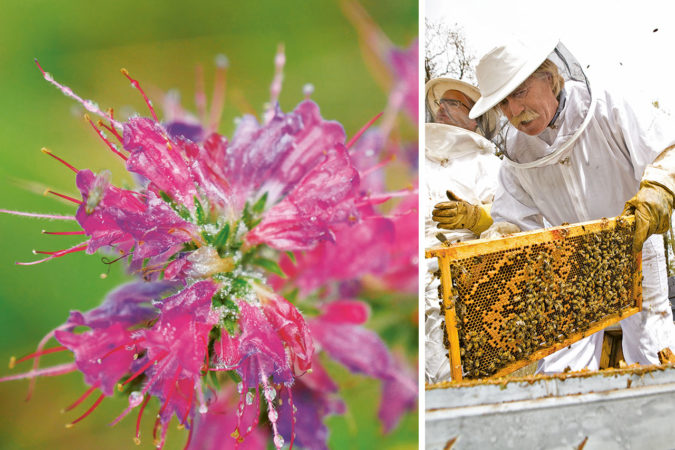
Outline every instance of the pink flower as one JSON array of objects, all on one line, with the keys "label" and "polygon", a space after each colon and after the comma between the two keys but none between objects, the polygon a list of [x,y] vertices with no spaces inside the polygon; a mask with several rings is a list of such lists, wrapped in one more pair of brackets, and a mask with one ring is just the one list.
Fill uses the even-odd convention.
[{"label": "pink flower", "polygon": [[[22,264],[36,264],[78,251],[112,251],[129,261],[129,270],[149,282],[128,284],[110,294],[100,307],[84,313],[73,311],[66,323],[44,337],[36,352],[18,361],[35,358],[33,371],[0,379],[1,381],[81,371],[90,389],[68,409],[77,407],[97,388],[103,393],[73,424],[85,418],[117,387],[128,395],[128,406],[112,424],[138,408],[136,440],[140,439],[140,421],[151,396],[160,402],[153,434],[159,448],[164,444],[168,425],[174,414],[201,446],[212,445],[193,434],[196,423],[200,430],[223,425],[230,431],[225,446],[256,445],[259,439],[258,420],[263,409],[276,448],[295,441],[309,448],[324,448],[328,431],[322,420],[328,415],[345,412],[337,387],[315,356],[315,346],[353,371],[381,379],[396,408],[379,415],[389,429],[405,409],[411,408],[407,377],[394,375],[402,371],[377,335],[362,326],[369,314],[363,302],[330,300],[330,289],[359,291],[362,275],[384,276],[399,257],[390,244],[397,240],[396,217],[383,217],[376,206],[401,193],[384,192],[383,175],[376,173],[388,163],[375,158],[387,133],[376,134],[371,154],[353,146],[367,126],[348,141],[340,123],[323,119],[316,103],[305,99],[291,112],[283,113],[276,102],[282,84],[283,52],[278,52],[270,104],[261,121],[250,115],[242,117],[231,140],[215,132],[222,108],[224,86],[218,86],[210,114],[200,100],[196,121],[172,104],[174,115],[162,123],[136,80],[122,72],[146,99],[152,118],[135,117],[121,123],[43,72],[44,78],[106,121],[90,122],[108,148],[123,161],[126,169],[142,181],[134,190],[114,186],[110,171],[79,170],[46,150],[73,172],[82,200],[53,193],[78,204],[73,217],[0,210],[17,215],[78,221],[86,240],[72,248],[48,253],[45,259]],[[208,394],[219,372],[227,372],[236,380],[239,399],[232,415],[226,410],[234,403]],[[321,316],[309,320],[291,301],[296,286],[307,299],[326,284]],[[43,369],[36,367],[41,354],[67,350],[74,354],[74,362]],[[283,265],[291,276],[288,283],[272,283],[274,277],[284,275],[280,264],[284,250],[296,266]],[[288,299],[271,289],[274,284],[291,294]],[[43,348],[52,336],[63,346]],[[215,78],[224,79],[225,66],[220,66]]]},{"label": "pink flower", "polygon": [[[238,416],[236,403],[231,400],[236,397],[236,392],[229,386],[215,394],[215,400],[211,401],[207,412],[196,417],[194,427],[188,448],[188,450],[226,450],[238,445],[239,450],[262,450],[266,448],[267,436],[263,429],[254,426],[258,421],[259,408],[251,407],[246,409],[244,413]],[[238,427],[247,428],[251,426],[250,432],[238,442],[231,439],[238,434]]]},{"label": "pink flower", "polygon": [[375,333],[361,326],[366,316],[366,306],[359,302],[344,303],[339,300],[337,305],[332,305],[320,316],[310,321],[309,325],[313,336],[323,351],[352,371],[381,379],[383,383],[383,392],[379,415],[384,424],[385,431],[391,430],[405,411],[416,407],[417,385],[415,379],[404,373],[383,342]]}]

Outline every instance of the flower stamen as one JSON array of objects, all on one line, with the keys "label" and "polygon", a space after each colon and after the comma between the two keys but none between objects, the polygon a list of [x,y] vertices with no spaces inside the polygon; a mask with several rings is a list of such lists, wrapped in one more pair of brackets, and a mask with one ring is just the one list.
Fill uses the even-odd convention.
[{"label": "flower stamen", "polygon": [[88,121],[100,137],[106,144],[110,149],[111,151],[119,156],[126,162],[128,158],[118,150],[116,146],[106,138],[104,134],[93,122],[89,116],[86,113],[84,117],[86,121]]},{"label": "flower stamen", "polygon": [[85,400],[94,390],[98,388],[97,384],[96,386],[91,387],[79,398],[72,404],[61,411],[63,413],[64,413],[71,410],[77,406]]},{"label": "flower stamen", "polygon": [[45,230],[41,230],[42,235],[43,234],[52,235],[83,235],[86,233],[83,231],[77,231],[57,232],[49,232]]},{"label": "flower stamen", "polygon": [[216,131],[221,119],[225,99],[226,77],[228,65],[227,58],[223,55],[219,55],[216,62],[216,68],[213,93],[209,118],[208,131],[212,132]]},{"label": "flower stamen", "polygon": [[72,422],[66,425],[66,428],[70,428],[74,426],[74,425],[82,420],[90,414],[97,408],[104,398],[106,394],[101,394],[92,406],[82,415],[78,418]]},{"label": "flower stamen", "polygon": [[73,172],[77,173],[80,171],[64,160],[59,157],[55,155],[48,149],[44,147],[40,150],[44,153],[52,157],[60,162],[72,170]]},{"label": "flower stamen", "polygon": [[159,123],[159,120],[150,101],[147,96],[143,90],[140,86],[139,82],[131,77],[128,71],[124,67],[119,71],[130,81],[132,86],[140,92],[144,99],[152,115],[154,120]]},{"label": "flower stamen", "polygon": [[349,141],[346,145],[346,148],[349,149],[374,122],[380,118],[383,114],[384,113],[380,112],[366,123]]},{"label": "flower stamen", "polygon": [[144,400],[139,411],[136,423],[136,433],[134,439],[134,441],[136,445],[140,445],[140,426],[142,415],[143,412],[145,408],[151,397],[151,396],[147,395]]},{"label": "flower stamen", "polygon": [[122,391],[122,387],[129,383],[142,374],[151,366],[157,362],[165,358],[170,353],[166,352],[159,357],[155,360],[151,360],[149,361],[137,371],[128,379],[126,381],[119,385],[119,390]]},{"label": "flower stamen", "polygon": [[68,349],[64,346],[55,347],[38,351],[32,353],[22,357],[19,359],[14,361],[10,360],[10,369],[13,369],[16,364],[23,362],[29,359],[35,358],[40,356],[52,353],[60,352]]},{"label": "flower stamen", "polygon": [[52,194],[59,197],[72,202],[79,205],[83,202],[74,198],[54,191],[48,188],[44,191],[43,195]]}]

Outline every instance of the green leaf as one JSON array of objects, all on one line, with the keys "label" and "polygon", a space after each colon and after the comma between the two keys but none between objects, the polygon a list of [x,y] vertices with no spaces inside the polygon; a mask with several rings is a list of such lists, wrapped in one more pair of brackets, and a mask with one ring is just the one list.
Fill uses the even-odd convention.
[{"label": "green leaf", "polygon": [[289,258],[290,258],[292,263],[295,264],[296,264],[296,258],[293,252],[291,251],[287,251],[286,253]]},{"label": "green leaf", "polygon": [[215,248],[220,250],[221,248],[225,246],[228,240],[229,235],[230,231],[230,225],[228,222],[220,231],[217,235],[216,235],[214,244]]},{"label": "green leaf", "polygon": [[263,258],[256,258],[251,262],[255,265],[263,268],[268,271],[276,274],[282,277],[282,278],[286,278],[286,276],[282,270],[277,262],[269,259]]},{"label": "green leaf", "polygon": [[205,231],[203,231],[200,233],[205,242],[213,247],[215,239],[214,236],[209,233]]},{"label": "green leaf", "polygon": [[217,373],[216,371],[211,371],[209,372],[209,376],[211,383],[212,383],[214,388],[218,391],[220,390],[220,382],[218,378]]},{"label": "green leaf", "polygon": [[161,191],[160,189],[159,194],[163,201],[167,203],[173,207],[174,204],[175,206],[175,203],[171,197],[164,191]]},{"label": "green leaf", "polygon": [[247,202],[244,207],[242,214],[242,220],[245,225],[250,229],[252,228],[253,216],[251,213],[249,203]]},{"label": "green leaf", "polygon": [[263,212],[268,196],[269,195],[266,191],[254,205],[252,209],[254,214],[259,214]]},{"label": "green leaf", "polygon": [[196,195],[192,197],[195,205],[195,213],[198,226],[199,225],[204,225],[206,222],[206,214],[203,206]]}]

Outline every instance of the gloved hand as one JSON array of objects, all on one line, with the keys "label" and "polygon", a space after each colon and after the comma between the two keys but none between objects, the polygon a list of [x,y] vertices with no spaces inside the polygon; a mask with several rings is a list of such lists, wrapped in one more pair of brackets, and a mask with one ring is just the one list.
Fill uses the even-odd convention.
[{"label": "gloved hand", "polygon": [[671,192],[660,184],[647,180],[643,180],[640,184],[640,188],[637,194],[626,203],[621,216],[635,214],[635,232],[633,244],[633,251],[638,252],[642,250],[643,244],[648,237],[655,233],[664,233],[669,229],[671,216],[673,208],[673,204],[675,200]]},{"label": "gloved hand", "polygon": [[521,230],[518,226],[509,222],[495,222],[486,230],[480,235],[480,239],[485,239],[501,237],[508,234],[519,233]]},{"label": "gloved hand", "polygon": [[492,223],[492,219],[489,213],[490,206],[474,205],[463,200],[449,190],[445,192],[450,201],[437,203],[432,212],[432,220],[438,223],[437,228],[452,230],[453,229],[468,229],[478,235],[489,227]]}]

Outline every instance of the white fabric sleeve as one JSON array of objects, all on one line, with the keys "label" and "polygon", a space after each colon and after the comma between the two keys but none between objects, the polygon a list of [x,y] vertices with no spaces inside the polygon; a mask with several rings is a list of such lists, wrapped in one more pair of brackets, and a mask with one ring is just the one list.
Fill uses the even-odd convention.
[{"label": "white fabric sleeve", "polygon": [[609,125],[614,132],[614,138],[624,141],[629,153],[629,157],[634,168],[634,175],[636,180],[650,180],[662,185],[675,194],[675,152],[672,148],[675,144],[675,136],[667,122],[669,118],[660,110],[639,100],[626,100],[622,97],[616,97],[607,92],[606,97],[609,114]]},{"label": "white fabric sleeve", "polygon": [[517,226],[521,230],[525,231],[542,228],[544,227],[543,216],[534,203],[531,197],[524,189],[510,166],[503,164],[498,177],[498,186],[491,212],[492,217],[494,222],[508,222]]},{"label": "white fabric sleeve", "polygon": [[669,190],[671,194],[675,196],[675,146],[670,146],[661,153],[652,164],[648,165],[645,171],[642,179],[655,182],[663,186]]}]

